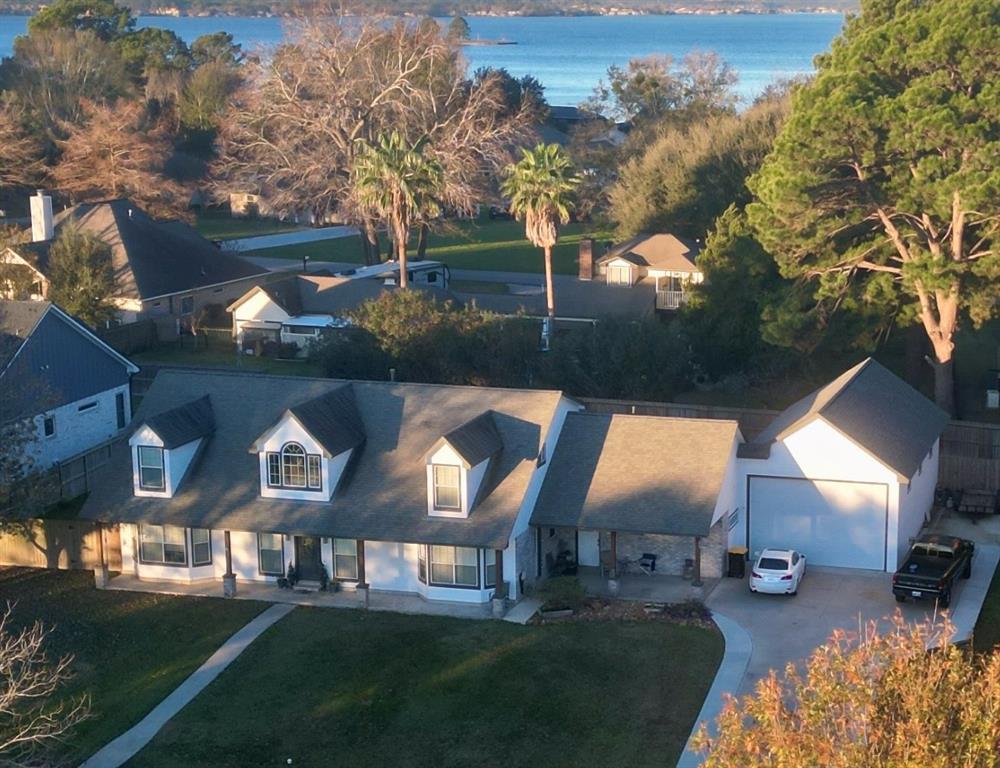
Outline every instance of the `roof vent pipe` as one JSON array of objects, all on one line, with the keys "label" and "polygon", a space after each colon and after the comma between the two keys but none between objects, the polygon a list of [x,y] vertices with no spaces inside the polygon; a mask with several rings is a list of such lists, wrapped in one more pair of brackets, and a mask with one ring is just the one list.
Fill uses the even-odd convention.
[{"label": "roof vent pipe", "polygon": [[45,194],[42,190],[38,190],[35,196],[30,197],[30,206],[32,237],[32,242],[44,242],[54,239],[54,227],[51,197]]}]

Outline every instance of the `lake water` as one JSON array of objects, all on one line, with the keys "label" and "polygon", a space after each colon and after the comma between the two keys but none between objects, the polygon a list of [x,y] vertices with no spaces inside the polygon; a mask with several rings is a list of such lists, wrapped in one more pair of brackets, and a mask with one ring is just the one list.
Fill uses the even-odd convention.
[{"label": "lake water", "polygon": [[[740,73],[739,92],[749,100],[773,81],[811,72],[813,57],[826,50],[841,28],[844,18],[836,14],[784,14],[703,16],[695,15],[620,17],[468,17],[474,38],[514,40],[518,45],[466,47],[465,52],[472,68],[488,65],[506,68],[514,75],[532,74],[544,84],[548,101],[553,104],[576,104],[587,98],[610,64],[623,64],[632,58],[663,52],[679,57],[694,49],[716,51]],[[200,35],[224,29],[247,49],[271,47],[281,41],[286,30],[280,19],[227,17],[188,18],[140,17],[138,25],[170,28],[189,43]],[[10,55],[14,38],[26,31],[27,17],[0,16],[0,55]]]}]

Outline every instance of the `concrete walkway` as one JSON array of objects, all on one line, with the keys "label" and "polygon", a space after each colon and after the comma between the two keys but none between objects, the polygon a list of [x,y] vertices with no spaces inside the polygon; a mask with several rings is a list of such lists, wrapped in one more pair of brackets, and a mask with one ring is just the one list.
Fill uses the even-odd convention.
[{"label": "concrete walkway", "polygon": [[524,625],[536,614],[541,607],[542,602],[536,598],[523,598],[504,616],[503,620],[509,622]]},{"label": "concrete walkway", "polygon": [[260,250],[348,237],[355,235],[359,232],[355,227],[347,226],[334,226],[320,228],[299,230],[288,232],[222,241],[220,245],[223,250],[232,251],[247,251]]},{"label": "concrete walkway", "polygon": [[259,636],[267,629],[294,609],[293,605],[280,604],[271,606],[230,637],[216,652],[136,725],[101,749],[84,763],[80,768],[117,768],[125,763],[150,742],[163,726],[206,687]]},{"label": "concrete walkway", "polygon": [[691,740],[702,723],[708,723],[711,730],[723,706],[725,694],[738,690],[745,675],[753,649],[751,637],[738,623],[718,613],[713,613],[713,619],[724,636],[725,648],[723,659],[697,718],[685,749],[678,763],[678,768],[696,768],[702,763],[702,757],[691,750]]}]

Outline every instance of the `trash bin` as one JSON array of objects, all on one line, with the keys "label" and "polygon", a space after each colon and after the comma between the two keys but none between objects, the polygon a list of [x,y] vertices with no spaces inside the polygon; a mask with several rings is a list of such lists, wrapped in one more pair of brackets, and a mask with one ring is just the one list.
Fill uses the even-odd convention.
[{"label": "trash bin", "polygon": [[745,577],[746,559],[748,551],[747,547],[736,547],[728,549],[728,577],[741,578]]}]

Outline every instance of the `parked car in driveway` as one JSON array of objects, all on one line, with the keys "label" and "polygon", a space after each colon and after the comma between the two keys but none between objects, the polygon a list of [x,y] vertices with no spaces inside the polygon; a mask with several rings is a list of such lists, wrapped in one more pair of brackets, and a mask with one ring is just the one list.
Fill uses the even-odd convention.
[{"label": "parked car in driveway", "polygon": [[806,556],[794,550],[780,549],[765,549],[760,554],[751,570],[749,585],[750,591],[772,594],[784,594],[795,595],[805,572],[806,564]]},{"label": "parked car in driveway", "polygon": [[936,599],[940,608],[947,608],[950,603],[954,582],[959,578],[968,579],[971,575],[971,564],[975,547],[974,542],[961,538],[938,535],[929,535],[920,538],[913,544],[907,556],[892,578],[892,589],[897,602],[903,602],[908,598],[922,599],[929,598]]}]

